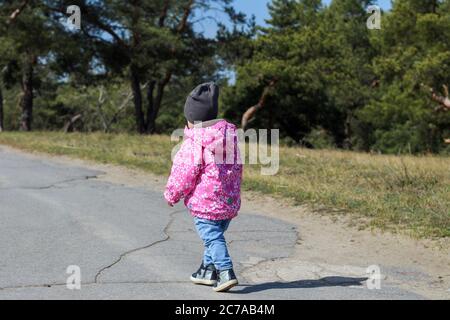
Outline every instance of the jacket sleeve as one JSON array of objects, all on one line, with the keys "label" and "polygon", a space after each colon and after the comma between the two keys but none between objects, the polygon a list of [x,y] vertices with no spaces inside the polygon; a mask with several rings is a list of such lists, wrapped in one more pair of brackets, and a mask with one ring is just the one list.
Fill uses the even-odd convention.
[{"label": "jacket sleeve", "polygon": [[183,198],[190,194],[194,189],[197,183],[197,180],[202,170],[203,166],[202,155],[203,151],[201,146],[196,146],[189,140],[184,142],[174,159],[170,175],[165,189],[164,196],[168,203],[174,204],[178,202]]}]

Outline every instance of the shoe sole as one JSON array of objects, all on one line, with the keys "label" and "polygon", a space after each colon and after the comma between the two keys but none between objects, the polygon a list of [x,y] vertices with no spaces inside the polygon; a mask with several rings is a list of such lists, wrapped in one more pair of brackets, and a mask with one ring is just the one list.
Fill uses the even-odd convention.
[{"label": "shoe sole", "polygon": [[229,290],[238,284],[238,282],[235,278],[234,280],[231,280],[225,283],[220,286],[214,288],[212,289],[216,292],[225,292]]},{"label": "shoe sole", "polygon": [[197,279],[191,276],[190,279],[194,284],[210,286],[216,285],[215,284],[218,282],[214,280],[198,279]]}]

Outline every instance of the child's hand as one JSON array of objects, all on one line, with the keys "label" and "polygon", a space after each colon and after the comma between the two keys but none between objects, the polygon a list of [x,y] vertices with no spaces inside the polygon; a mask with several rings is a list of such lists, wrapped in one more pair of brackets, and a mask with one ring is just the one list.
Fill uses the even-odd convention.
[{"label": "child's hand", "polygon": [[166,203],[171,207],[175,206],[171,203],[169,202],[168,202]]}]

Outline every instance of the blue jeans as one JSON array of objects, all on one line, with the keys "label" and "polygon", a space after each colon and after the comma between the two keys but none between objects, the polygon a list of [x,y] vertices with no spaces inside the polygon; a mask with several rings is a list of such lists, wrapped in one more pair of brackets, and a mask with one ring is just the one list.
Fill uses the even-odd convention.
[{"label": "blue jeans", "polygon": [[231,220],[222,220],[216,221],[197,218],[195,216],[194,220],[197,231],[204,244],[205,248],[203,260],[203,264],[206,266],[213,264],[217,270],[228,270],[234,268],[229,254],[224,236],[224,232],[227,230]]}]

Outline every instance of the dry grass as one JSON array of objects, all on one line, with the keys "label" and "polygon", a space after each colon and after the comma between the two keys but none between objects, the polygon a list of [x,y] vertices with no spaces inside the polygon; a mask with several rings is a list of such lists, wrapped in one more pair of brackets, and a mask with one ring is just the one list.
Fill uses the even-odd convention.
[{"label": "dry grass", "polygon": [[[280,172],[274,176],[262,176],[258,165],[245,165],[244,189],[290,198],[297,203],[308,203],[317,210],[326,208],[326,212],[341,213],[349,213],[359,221],[366,221],[361,227],[374,227],[405,232],[417,237],[450,237],[450,158],[434,156],[389,156],[327,150],[316,151],[297,148],[280,147]],[[48,132],[35,132],[33,133],[0,133],[0,143],[27,150],[66,155],[93,160],[103,163],[109,163],[144,169],[157,174],[167,175],[170,169],[170,153],[174,145],[167,136],[108,135],[104,134],[67,134]]]}]

